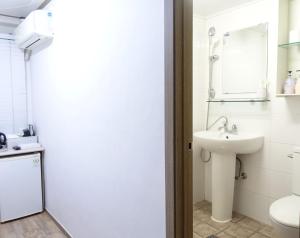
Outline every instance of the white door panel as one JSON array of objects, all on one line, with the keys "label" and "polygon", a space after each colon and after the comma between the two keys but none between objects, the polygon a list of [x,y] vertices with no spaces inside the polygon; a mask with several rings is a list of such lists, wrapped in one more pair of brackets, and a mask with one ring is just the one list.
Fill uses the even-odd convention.
[{"label": "white door panel", "polygon": [[3,222],[30,215],[36,213],[41,212],[43,208],[42,203],[42,195],[41,172],[41,161],[40,154],[29,155],[0,159],[0,221]]}]

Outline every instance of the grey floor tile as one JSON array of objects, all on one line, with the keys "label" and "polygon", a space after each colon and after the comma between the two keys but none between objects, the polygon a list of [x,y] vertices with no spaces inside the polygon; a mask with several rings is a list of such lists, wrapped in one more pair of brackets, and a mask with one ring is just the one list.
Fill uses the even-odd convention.
[{"label": "grey floor tile", "polygon": [[194,212],[194,224],[205,223],[210,220],[211,214],[211,213],[204,210],[198,210]]},{"label": "grey floor tile", "polygon": [[239,213],[235,212],[233,212],[233,216],[232,221],[233,223],[237,223],[238,222],[245,218],[245,216]]},{"label": "grey floor tile", "polygon": [[270,238],[264,235],[259,233],[257,233],[253,234],[250,238]]},{"label": "grey floor tile", "polygon": [[232,224],[230,227],[225,230],[226,233],[235,237],[242,238],[247,238],[254,234],[254,231],[246,227],[236,224]]},{"label": "grey floor tile", "polygon": [[218,231],[216,229],[209,225],[204,223],[200,224],[195,227],[194,228],[194,232],[200,236],[205,237],[209,236],[210,235],[216,234]]},{"label": "grey floor tile", "polygon": [[256,231],[260,230],[263,226],[261,223],[250,218],[246,217],[244,218],[237,223],[238,224],[247,228],[251,230]]},{"label": "grey floor tile", "polygon": [[202,238],[202,237],[195,233],[193,233],[193,238]]},{"label": "grey floor tile", "polygon": [[219,238],[236,238],[236,237],[226,233],[227,232],[220,232],[222,233],[218,233],[217,236]]},{"label": "grey floor tile", "polygon": [[259,233],[260,233],[268,237],[273,238],[274,236],[273,232],[274,232],[273,228],[270,226],[266,225],[262,227],[259,231]]}]

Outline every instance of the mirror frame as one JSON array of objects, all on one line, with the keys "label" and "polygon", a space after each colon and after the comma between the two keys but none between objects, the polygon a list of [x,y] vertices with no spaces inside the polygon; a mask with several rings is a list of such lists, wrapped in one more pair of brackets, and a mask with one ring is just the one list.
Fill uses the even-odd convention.
[{"label": "mirror frame", "polygon": [[[261,25],[265,25],[267,30],[266,43],[267,48],[266,53],[266,75],[265,80],[261,82],[262,87],[258,88],[256,93],[240,93],[242,94],[235,93],[229,94],[231,93],[223,93],[223,58],[221,54],[219,65],[220,69],[221,69],[219,74],[218,75],[219,80],[213,79],[215,91],[216,91],[216,95],[214,99],[210,99],[209,101],[256,101],[254,100],[261,101],[268,101],[269,95],[269,88],[268,90],[269,82],[269,50],[270,44],[269,23],[267,22],[263,22],[258,24],[252,25],[234,30],[223,32],[222,35],[226,34],[228,32],[236,32]],[[222,44],[220,51],[220,52],[224,53],[224,45]]]}]

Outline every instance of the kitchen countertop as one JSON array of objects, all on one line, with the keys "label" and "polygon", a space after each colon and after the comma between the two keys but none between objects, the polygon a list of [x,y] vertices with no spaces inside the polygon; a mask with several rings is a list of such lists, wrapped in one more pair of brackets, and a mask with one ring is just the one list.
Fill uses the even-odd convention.
[{"label": "kitchen countertop", "polygon": [[35,148],[19,150],[8,150],[1,152],[0,150],[0,159],[4,157],[18,155],[26,154],[30,153],[39,152],[43,152],[44,150],[44,148],[42,147],[38,148]]}]

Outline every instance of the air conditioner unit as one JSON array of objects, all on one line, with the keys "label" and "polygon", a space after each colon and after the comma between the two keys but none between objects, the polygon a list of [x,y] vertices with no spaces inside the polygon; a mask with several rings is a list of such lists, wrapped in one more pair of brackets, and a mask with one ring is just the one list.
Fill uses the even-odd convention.
[{"label": "air conditioner unit", "polygon": [[52,41],[54,36],[53,31],[51,26],[52,14],[50,11],[42,10],[37,10],[30,13],[26,19],[16,28],[15,33],[15,41],[18,47],[22,49],[33,50],[37,48],[41,48],[44,46],[48,46]]}]

